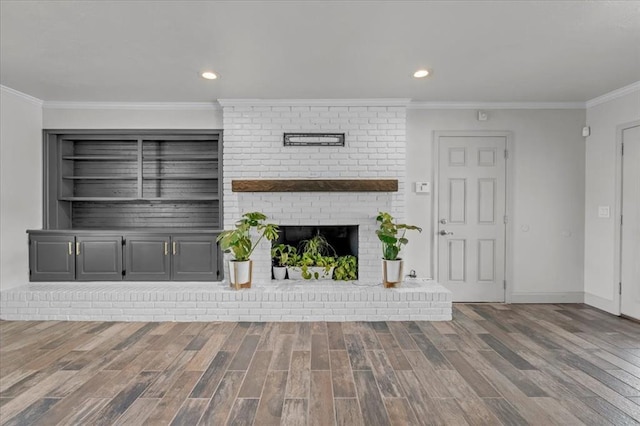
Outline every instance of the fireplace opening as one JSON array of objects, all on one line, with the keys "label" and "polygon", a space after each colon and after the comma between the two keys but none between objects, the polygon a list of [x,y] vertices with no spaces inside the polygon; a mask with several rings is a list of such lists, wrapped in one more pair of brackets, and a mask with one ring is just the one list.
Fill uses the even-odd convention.
[{"label": "fireplace opening", "polygon": [[301,242],[309,239],[319,233],[325,237],[329,243],[334,249],[337,257],[348,255],[358,256],[358,225],[341,225],[337,226],[279,226],[280,231],[279,237],[273,244],[283,243],[294,247],[300,251]]},{"label": "fireplace opening", "polygon": [[[348,280],[357,279],[358,233],[358,225],[341,225],[337,226],[279,226],[280,231],[278,239],[272,245],[284,244],[294,247],[301,258],[288,264],[286,276],[290,279],[308,279],[312,277],[325,279]],[[326,252],[325,256],[335,256],[335,264],[326,263],[326,260],[313,257],[307,259],[304,254],[305,242],[310,240],[320,234],[333,249]],[[284,279],[283,270],[279,269],[277,278],[275,268],[273,274],[274,279]],[[354,256],[357,264],[353,265],[352,259],[342,258],[346,256]],[[312,265],[306,262],[312,259],[317,263]]]}]

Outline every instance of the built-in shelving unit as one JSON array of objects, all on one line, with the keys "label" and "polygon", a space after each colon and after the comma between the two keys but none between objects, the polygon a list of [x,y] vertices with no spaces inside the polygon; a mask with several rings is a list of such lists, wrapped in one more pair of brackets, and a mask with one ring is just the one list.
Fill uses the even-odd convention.
[{"label": "built-in shelving unit", "polygon": [[107,281],[134,280],[212,281],[221,279],[221,253],[216,243],[222,222],[221,196],[222,180],[222,131],[182,130],[178,131],[46,130],[44,134],[44,205],[43,230],[29,230],[30,258],[30,281]]},{"label": "built-in shelving unit", "polygon": [[119,227],[151,227],[166,226],[192,228],[221,228],[220,194],[221,190],[221,131],[45,131],[45,227],[52,229],[95,229]]}]

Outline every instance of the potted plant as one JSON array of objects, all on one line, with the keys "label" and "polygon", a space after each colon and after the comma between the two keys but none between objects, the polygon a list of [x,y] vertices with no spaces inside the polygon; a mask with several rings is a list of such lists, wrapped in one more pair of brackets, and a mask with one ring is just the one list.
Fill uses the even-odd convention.
[{"label": "potted plant", "polygon": [[[217,238],[221,248],[226,253],[233,253],[234,259],[230,260],[229,265],[230,277],[230,284],[237,289],[251,287],[252,268],[251,255],[260,241],[264,238],[270,241],[277,239],[278,235],[278,225],[263,222],[267,219],[267,216],[260,212],[251,212],[243,214],[241,219],[235,223],[235,229],[223,231]],[[257,237],[254,242],[252,239],[252,231]]]},{"label": "potted plant", "polygon": [[337,258],[333,276],[334,280],[343,281],[351,281],[357,279],[357,258],[352,255],[346,255]]},{"label": "potted plant", "polygon": [[291,264],[292,257],[297,254],[296,248],[289,245],[283,244],[279,244],[271,248],[271,254],[273,262],[273,271],[274,279],[281,280],[285,279],[287,271],[287,267]]},{"label": "potted plant", "polygon": [[385,288],[394,287],[402,282],[403,274],[403,260],[398,257],[401,250],[402,246],[407,244],[408,240],[405,236],[407,230],[416,230],[420,233],[422,229],[414,225],[400,224],[395,223],[393,217],[388,213],[380,212],[375,220],[379,223],[379,229],[375,232],[382,243],[383,255],[383,284]]},{"label": "potted plant", "polygon": [[293,257],[292,264],[288,269],[288,274],[290,279],[331,279],[335,265],[335,251],[323,235],[318,233],[310,239],[301,241],[300,245],[301,249],[301,253]]}]

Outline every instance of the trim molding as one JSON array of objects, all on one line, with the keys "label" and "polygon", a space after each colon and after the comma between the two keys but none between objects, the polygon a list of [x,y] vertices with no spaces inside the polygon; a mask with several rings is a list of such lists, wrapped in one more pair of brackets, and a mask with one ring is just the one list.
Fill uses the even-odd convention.
[{"label": "trim molding", "polygon": [[585,291],[584,296],[584,303],[602,310],[615,315],[620,315],[620,311],[619,306],[614,300],[609,300],[595,295]]},{"label": "trim molding", "polygon": [[365,106],[369,107],[374,106],[389,106],[408,107],[411,101],[409,98],[374,98],[372,99],[218,99],[218,103],[223,107],[246,106],[334,106]]},{"label": "trim molding", "polygon": [[18,97],[28,102],[39,106],[43,106],[44,101],[27,94],[0,84],[0,89],[1,91]]},{"label": "trim molding", "polygon": [[585,292],[563,292],[543,293],[515,292],[511,294],[510,303],[584,303],[585,299]]},{"label": "trim molding", "polygon": [[567,109],[585,109],[585,102],[424,102],[414,101],[409,104],[408,109],[450,109],[454,110],[479,109]]},{"label": "trim molding", "polygon": [[42,107],[48,109],[81,109],[104,110],[220,110],[221,108],[214,102],[89,102],[45,101]]},{"label": "trim molding", "polygon": [[610,92],[587,101],[586,104],[586,108],[589,108],[605,103],[635,92],[640,91],[640,81],[636,81],[636,82],[618,89],[614,90]]}]

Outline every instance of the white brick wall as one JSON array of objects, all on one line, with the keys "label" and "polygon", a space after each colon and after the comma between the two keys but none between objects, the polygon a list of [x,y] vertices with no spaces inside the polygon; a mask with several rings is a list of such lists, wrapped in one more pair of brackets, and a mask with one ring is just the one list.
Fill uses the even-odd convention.
[{"label": "white brick wall", "polygon": [[[405,212],[406,128],[406,106],[312,106],[273,104],[247,105],[247,102],[221,101],[223,108],[224,134],[224,228],[230,228],[243,212],[262,211],[274,222],[281,225],[359,225],[359,279],[363,281],[380,282],[380,244],[374,233],[376,227],[375,218],[378,211],[387,211],[401,219]],[[391,193],[332,193],[232,193],[231,186],[232,179],[253,179],[257,178],[299,179],[330,178],[391,178],[399,180],[399,191]],[[345,147],[283,147],[283,132],[344,132],[346,137]],[[269,243],[263,242],[253,255],[255,280],[270,280]]]},{"label": "white brick wall", "polygon": [[39,283],[0,292],[0,319],[7,320],[133,321],[385,321],[418,320],[432,321],[451,320],[452,312],[451,292],[433,281],[411,280],[396,289],[386,289],[381,286],[366,287],[342,282],[266,282],[255,284],[250,291],[237,291],[222,283],[181,283],[178,289],[174,283]]}]

